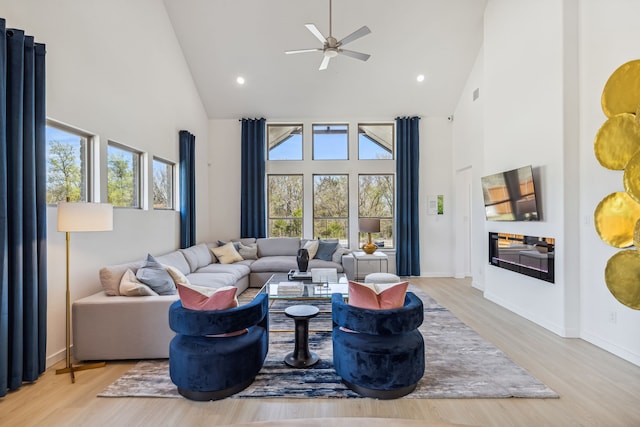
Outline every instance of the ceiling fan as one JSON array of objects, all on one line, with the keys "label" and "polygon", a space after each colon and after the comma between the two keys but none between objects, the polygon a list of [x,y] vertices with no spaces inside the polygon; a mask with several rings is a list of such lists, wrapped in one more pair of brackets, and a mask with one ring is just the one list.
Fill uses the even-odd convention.
[{"label": "ceiling fan", "polygon": [[323,70],[327,69],[330,59],[340,54],[353,58],[365,61],[369,59],[370,55],[350,50],[342,49],[343,46],[360,38],[370,33],[370,29],[366,26],[364,26],[345,37],[339,41],[332,36],[332,1],[329,0],[329,36],[325,38],[314,24],[305,24],[305,27],[323,44],[323,48],[317,48],[294,50],[286,51],[285,54],[293,54],[311,52],[323,52],[324,57],[320,65],[319,70]]}]

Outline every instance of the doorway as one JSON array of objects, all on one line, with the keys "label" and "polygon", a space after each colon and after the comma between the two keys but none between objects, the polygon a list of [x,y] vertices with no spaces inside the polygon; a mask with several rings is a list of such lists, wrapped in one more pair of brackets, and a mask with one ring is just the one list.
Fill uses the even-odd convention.
[{"label": "doorway", "polygon": [[454,223],[454,241],[455,247],[454,254],[455,258],[454,267],[455,269],[454,278],[462,278],[471,276],[471,197],[472,167],[469,167],[456,171],[455,186],[455,201],[456,205]]}]

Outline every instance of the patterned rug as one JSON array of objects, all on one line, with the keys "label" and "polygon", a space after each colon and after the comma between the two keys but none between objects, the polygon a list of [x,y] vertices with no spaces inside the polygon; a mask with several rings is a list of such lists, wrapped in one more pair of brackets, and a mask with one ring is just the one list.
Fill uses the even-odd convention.
[{"label": "patterned rug", "polygon": [[[482,338],[473,330],[419,289],[412,286],[411,290],[423,300],[425,309],[424,322],[420,329],[425,340],[426,367],[424,376],[413,393],[404,398],[559,398],[555,392],[533,377],[494,346]],[[345,387],[333,369],[331,332],[311,332],[309,338],[310,349],[318,354],[321,360],[310,369],[295,369],[287,366],[282,360],[293,348],[293,332],[270,332],[269,350],[265,364],[253,383],[248,388],[232,397],[237,398],[356,398],[360,396]],[[182,398],[169,378],[168,360],[148,360],[140,362],[97,396],[104,397],[155,397]],[[271,314],[270,319],[270,330],[293,330],[293,321],[282,314]],[[330,314],[322,314],[310,321],[311,330],[331,329]],[[274,304],[272,310],[283,309]],[[324,308],[330,308],[329,303],[324,303]],[[245,292],[244,298],[252,297]]]}]

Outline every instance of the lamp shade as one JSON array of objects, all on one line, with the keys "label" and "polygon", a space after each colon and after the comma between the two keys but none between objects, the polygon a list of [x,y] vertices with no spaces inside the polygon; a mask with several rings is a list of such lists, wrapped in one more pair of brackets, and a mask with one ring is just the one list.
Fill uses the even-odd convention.
[{"label": "lamp shade", "polygon": [[380,218],[359,218],[359,231],[367,233],[376,233],[380,232]]},{"label": "lamp shade", "polygon": [[58,219],[57,230],[61,232],[79,232],[102,231],[111,231],[113,228],[113,206],[110,204],[94,203],[76,202],[60,202],[57,209],[58,215]]}]

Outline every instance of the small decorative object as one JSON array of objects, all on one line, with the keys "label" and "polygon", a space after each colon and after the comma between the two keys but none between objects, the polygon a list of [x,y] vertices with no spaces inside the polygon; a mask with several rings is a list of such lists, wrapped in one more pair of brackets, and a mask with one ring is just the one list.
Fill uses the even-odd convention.
[{"label": "small decorative object", "polygon": [[296,262],[297,260],[298,270],[301,272],[306,272],[308,267],[309,259],[309,254],[307,249],[302,248],[298,250],[297,255]]},{"label": "small decorative object", "polygon": [[368,233],[368,243],[364,244],[362,248],[364,252],[368,254],[372,254],[376,251],[378,247],[372,243],[371,233],[380,233],[380,218],[359,218],[359,228],[360,232],[364,232]]}]

